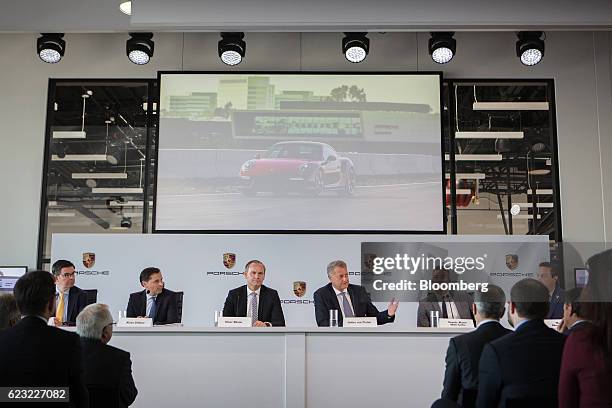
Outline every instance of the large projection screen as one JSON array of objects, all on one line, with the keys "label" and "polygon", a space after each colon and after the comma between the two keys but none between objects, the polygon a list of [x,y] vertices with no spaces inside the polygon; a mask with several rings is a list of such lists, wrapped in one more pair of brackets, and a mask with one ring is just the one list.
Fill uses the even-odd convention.
[{"label": "large projection screen", "polygon": [[154,229],[158,231],[355,231],[444,232],[444,197],[441,116],[441,75],[437,73],[279,73],[159,72],[160,98]]}]

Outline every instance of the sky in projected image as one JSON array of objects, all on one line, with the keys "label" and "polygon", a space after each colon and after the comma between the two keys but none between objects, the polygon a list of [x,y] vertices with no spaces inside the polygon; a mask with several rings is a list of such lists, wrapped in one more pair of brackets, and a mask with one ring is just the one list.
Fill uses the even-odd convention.
[{"label": "sky in projected image", "polygon": [[242,74],[161,74],[158,168],[155,227],[159,230],[303,230],[443,231],[443,214],[440,100],[440,80],[438,75],[265,74]]}]

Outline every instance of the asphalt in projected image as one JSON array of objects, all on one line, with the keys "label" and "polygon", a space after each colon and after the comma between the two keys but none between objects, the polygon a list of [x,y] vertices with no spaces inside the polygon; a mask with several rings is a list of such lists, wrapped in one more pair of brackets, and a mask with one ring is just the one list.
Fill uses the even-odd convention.
[{"label": "asphalt in projected image", "polygon": [[158,194],[157,229],[198,230],[215,230],[219,229],[248,230],[298,229],[311,230],[421,230],[442,230],[442,205],[432,207],[431,202],[441,202],[441,182],[432,178],[422,178],[411,182],[375,185],[359,185],[359,178],[351,196],[346,196],[338,191],[322,191],[317,196],[309,192],[295,192],[284,190],[273,192],[259,192],[254,195],[246,195],[240,191],[212,192],[201,193],[197,189],[179,194]]}]

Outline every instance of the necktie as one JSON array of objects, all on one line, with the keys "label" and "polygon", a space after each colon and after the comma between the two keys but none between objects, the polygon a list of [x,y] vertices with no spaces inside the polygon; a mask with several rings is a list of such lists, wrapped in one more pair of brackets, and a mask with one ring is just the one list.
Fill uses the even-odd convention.
[{"label": "necktie", "polygon": [[58,304],[56,310],[56,316],[55,316],[59,321],[60,324],[63,323],[64,307],[64,294],[63,292],[59,292],[59,299]]},{"label": "necktie", "polygon": [[257,293],[253,292],[249,295],[251,296],[250,303],[251,318],[252,322],[252,326],[254,326],[255,322],[258,321],[257,299]]},{"label": "necktie", "polygon": [[342,297],[342,309],[343,307],[345,317],[354,317],[354,315],[347,297],[346,296],[345,292],[341,292],[340,294]]},{"label": "necktie", "polygon": [[154,320],[156,313],[156,297],[153,297],[151,298],[152,302],[151,307],[149,313],[150,314],[146,317],[153,318]]},{"label": "necktie", "polygon": [[446,301],[447,299],[445,295],[442,300],[442,318],[447,319],[448,317],[448,313],[446,303]]}]

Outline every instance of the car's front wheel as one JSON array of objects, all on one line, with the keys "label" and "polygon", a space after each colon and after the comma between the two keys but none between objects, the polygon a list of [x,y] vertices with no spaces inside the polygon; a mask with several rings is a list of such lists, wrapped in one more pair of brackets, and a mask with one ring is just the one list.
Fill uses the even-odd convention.
[{"label": "car's front wheel", "polygon": [[311,189],[308,190],[309,194],[313,196],[317,196],[318,195],[323,191],[324,187],[323,180],[323,176],[321,171],[318,171],[314,174]]},{"label": "car's front wheel", "polygon": [[339,190],[341,195],[346,196],[352,196],[354,195],[355,185],[355,174],[353,168],[347,168],[344,175],[344,184],[343,189]]}]

